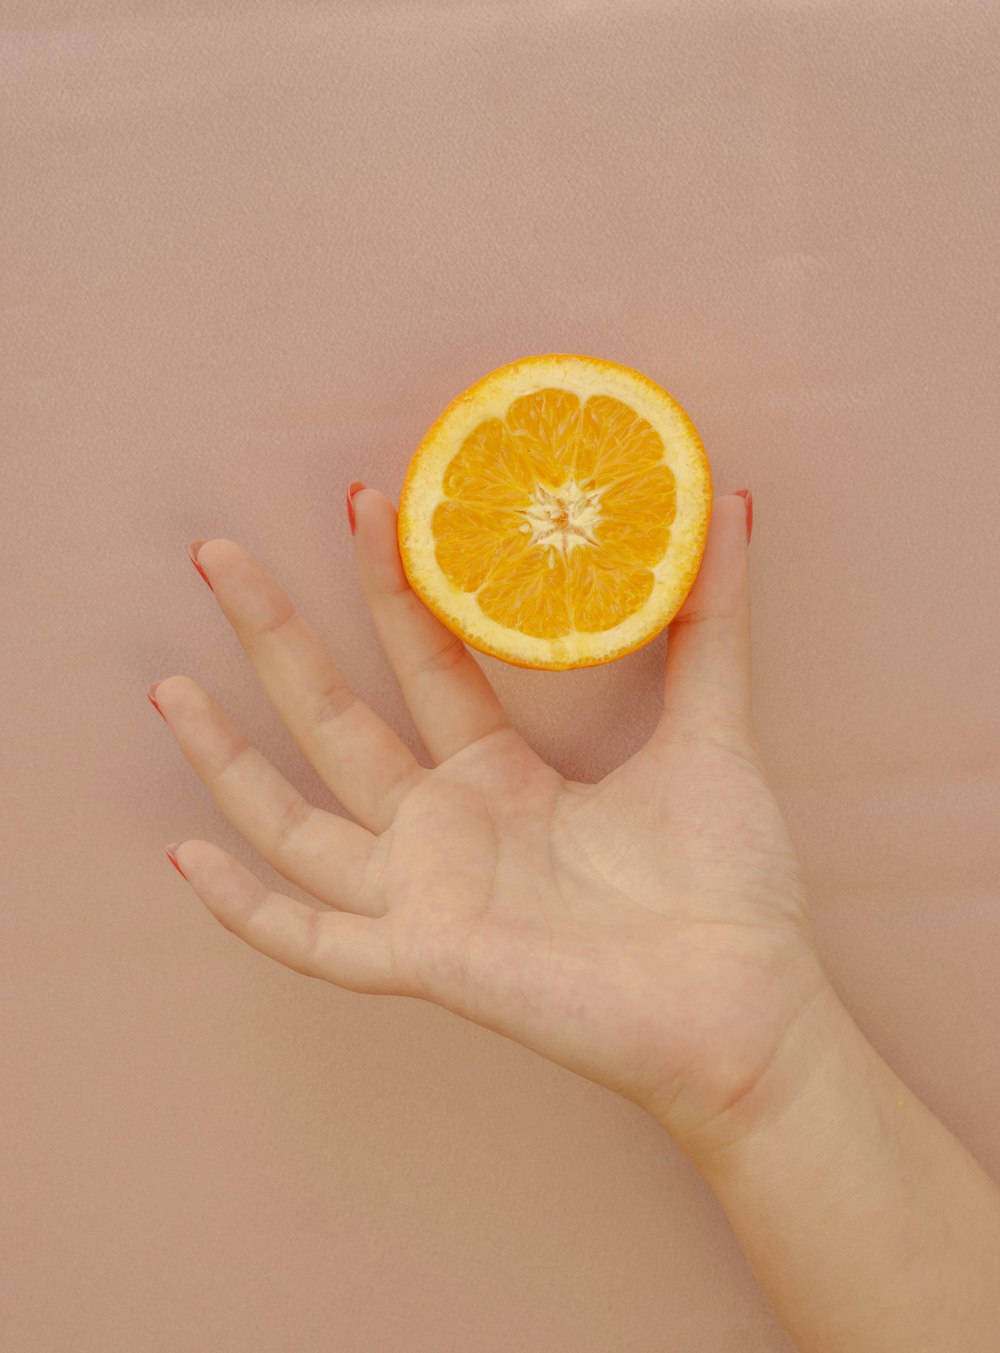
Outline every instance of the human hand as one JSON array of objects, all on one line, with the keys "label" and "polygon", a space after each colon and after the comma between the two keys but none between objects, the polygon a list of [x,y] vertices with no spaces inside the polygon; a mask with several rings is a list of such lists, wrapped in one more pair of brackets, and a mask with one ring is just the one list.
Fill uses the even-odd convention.
[{"label": "human hand", "polygon": [[349,689],[319,639],[278,583],[237,543],[219,538],[200,544],[195,557],[271,701],[299,747],[355,822],[311,804],[251,745],[212,697],[188,676],[169,677],[150,689],[176,740],[226,816],[275,869],[326,906],[319,910],[267,888],[229,854],[208,841],[188,840],[174,851],[179,869],[217,920],[247,943],[292,969],[356,991],[424,998],[508,1037],[645,1107],[690,1151],[758,1085],[800,1013],[828,988],[813,943],[799,863],[762,765],[751,716],[750,604],[745,501],[735,494],[716,499],[699,577],[669,629],[662,717],[643,748],[595,785],[567,780],[542,760],[509,723],[477,659],[422,604],[405,582],[396,541],[394,507],[382,493],[366,488],[356,494],[356,565],[373,620],[434,768],[422,766],[392,730]]}]

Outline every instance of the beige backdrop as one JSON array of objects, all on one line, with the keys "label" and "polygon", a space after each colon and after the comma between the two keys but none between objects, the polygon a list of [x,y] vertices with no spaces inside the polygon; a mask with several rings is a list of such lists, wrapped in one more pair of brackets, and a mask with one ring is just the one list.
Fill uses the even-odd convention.
[{"label": "beige backdrop", "polygon": [[[347,1353],[768,1353],[790,1347],[755,1286],[714,1199],[657,1125],[629,1102],[424,1002],[346,993],[279,968],[223,931],[167,863],[164,843],[205,836],[277,881],[221,816],[145,697],[147,682],[181,672],[201,680],[283,770],[322,803],[329,799],[279,724],[185,549],[190,538],[230,535],[285,582],[372,704],[413,737],[358,593],[342,506],[353,477],[396,494],[417,439],[454,394],[521,354],[573,350],[633,364],[676,395],[703,434],[719,493],[752,487],[755,695],[760,735],[805,863],[829,966],[848,1005],[879,1049],[988,1167],[1000,1174],[997,947],[1000,936],[998,313],[997,250],[1000,10],[990,2],[554,3],[158,3],[154,0],[6,0],[3,48],[3,774],[0,1309],[6,1353],[268,1353],[315,1349]],[[595,779],[633,750],[657,718],[665,638],[621,662],[571,674],[530,673],[484,659],[516,721],[566,774]]]}]

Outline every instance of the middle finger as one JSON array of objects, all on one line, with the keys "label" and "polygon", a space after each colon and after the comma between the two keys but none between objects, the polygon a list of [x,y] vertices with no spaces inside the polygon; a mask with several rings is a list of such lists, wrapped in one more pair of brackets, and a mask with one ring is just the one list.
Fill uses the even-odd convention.
[{"label": "middle finger", "polygon": [[391,823],[399,799],[427,772],[394,731],[351,691],[316,633],[294,606],[286,592],[246,550],[229,539],[194,542],[190,552],[209,582],[270,700],[299,747],[329,788],[361,824],[379,833]]}]

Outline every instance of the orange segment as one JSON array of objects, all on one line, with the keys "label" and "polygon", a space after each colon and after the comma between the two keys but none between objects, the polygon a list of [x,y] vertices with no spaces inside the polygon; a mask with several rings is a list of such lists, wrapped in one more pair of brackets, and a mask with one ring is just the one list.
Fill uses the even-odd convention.
[{"label": "orange segment", "polygon": [[676,483],[672,472],[665,464],[620,477],[606,486],[601,498],[602,518],[595,532],[606,554],[627,563],[653,566],[665,555],[670,535],[669,528],[676,515]]},{"label": "orange segment", "polygon": [[595,396],[588,400],[581,419],[579,440],[575,460],[575,475],[580,481],[593,477],[597,483],[604,484],[642,468],[651,468],[663,462],[664,447],[662,439],[653,427],[632,408],[620,400],[606,396]]},{"label": "orange segment", "polygon": [[599,525],[597,532],[597,537],[603,553],[620,565],[653,567],[665,554],[669,546],[670,534],[668,527],[636,529],[626,521],[610,521]]},{"label": "orange segment", "polygon": [[568,635],[571,631],[566,560],[554,550],[542,551],[536,548],[525,552],[510,566],[494,575],[493,580],[477,594],[478,604],[485,616],[518,633],[544,639],[552,639]]},{"label": "orange segment", "polygon": [[575,453],[579,440],[580,399],[566,390],[550,389],[540,390],[516,399],[507,409],[504,420],[533,469],[537,478],[552,486],[562,483],[572,472]]},{"label": "orange segment", "polygon": [[707,458],[692,422],[673,397],[642,374],[616,363],[578,355],[554,354],[523,359],[490,373],[452,401],[425,436],[412,459],[400,499],[398,535],[403,567],[414,590],[440,619],[471,646],[519,665],[557,669],[609,661],[647,642],[669,622],[684,600],[700,565],[711,508],[711,482]]},{"label": "orange segment", "polygon": [[574,550],[569,557],[568,578],[574,625],[577,630],[596,633],[611,629],[633,614],[647,601],[654,585],[654,575],[650,570],[642,568],[626,569],[597,553]]},{"label": "orange segment", "polygon": [[446,499],[435,509],[432,524],[436,557],[441,568],[448,579],[464,591],[476,592],[495,573],[511,565],[517,557],[528,548],[526,533],[519,532],[520,517],[505,507],[490,508],[483,504],[472,504]]},{"label": "orange segment", "polygon": [[480,423],[465,439],[459,451],[449,462],[444,473],[443,488],[446,495],[468,502],[481,502],[491,506],[503,504],[522,507],[527,501],[536,477],[529,455],[524,453],[502,420],[494,418]]}]

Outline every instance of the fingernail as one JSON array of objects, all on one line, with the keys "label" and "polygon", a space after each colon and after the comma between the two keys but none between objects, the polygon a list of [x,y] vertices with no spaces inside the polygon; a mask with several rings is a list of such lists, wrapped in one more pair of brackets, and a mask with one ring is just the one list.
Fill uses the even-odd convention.
[{"label": "fingernail", "polygon": [[353,481],[349,486],[347,490],[347,510],[350,529],[353,536],[356,532],[356,515],[353,500],[355,494],[366,487],[361,481]]},{"label": "fingernail", "polygon": [[148,698],[161,717],[166,721],[166,718],[154,697],[155,690],[160,682],[153,682],[147,688],[147,694]]},{"label": "fingernail", "polygon": [[197,559],[197,553],[201,546],[205,543],[204,540],[194,540],[189,546],[189,556],[194,566],[200,575],[213,591],[215,591],[207,575]]},{"label": "fingernail", "polygon": [[165,848],[167,856],[172,864],[186,881],[188,881],[175,856],[175,852],[180,843],[175,841]]},{"label": "fingernail", "polygon": [[753,513],[753,500],[751,491],[748,488],[735,491],[738,496],[744,497],[746,505],[746,518],[747,538],[748,544],[752,535]]}]

